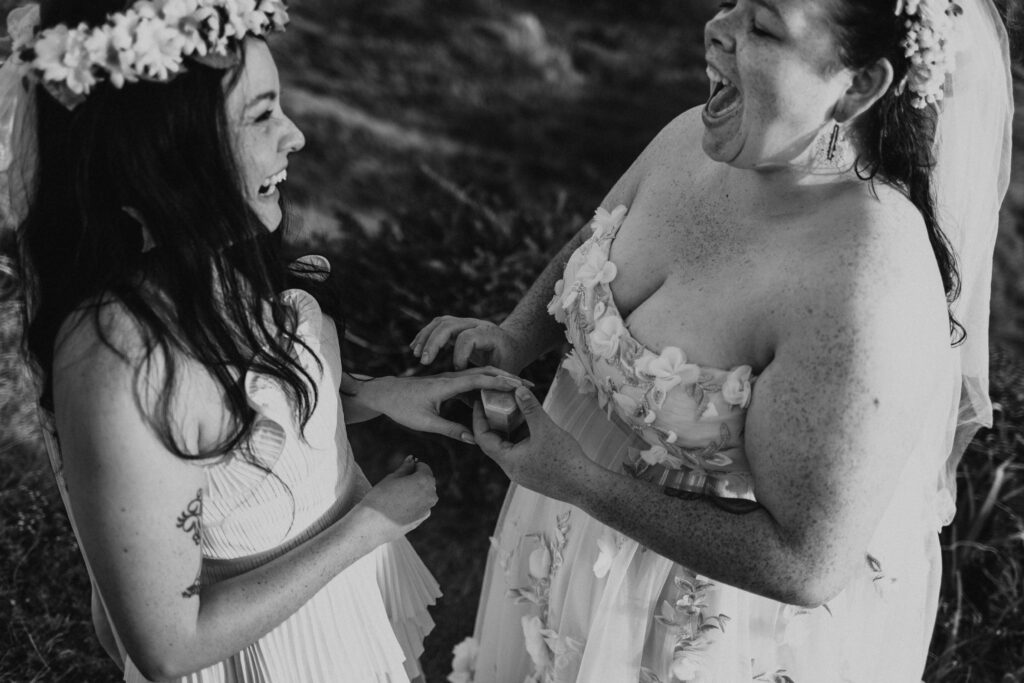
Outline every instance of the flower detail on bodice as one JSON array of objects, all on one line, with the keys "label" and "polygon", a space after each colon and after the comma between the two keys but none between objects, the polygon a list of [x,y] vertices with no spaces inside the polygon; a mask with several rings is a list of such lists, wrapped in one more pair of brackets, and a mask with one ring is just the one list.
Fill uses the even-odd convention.
[{"label": "flower detail on bodice", "polygon": [[753,498],[742,441],[745,412],[751,401],[755,379],[750,365],[742,365],[726,370],[704,367],[691,362],[683,349],[673,345],[655,351],[637,341],[617,307],[610,287],[619,272],[608,254],[629,210],[621,205],[610,211],[599,208],[591,224],[593,234],[572,254],[548,306],[549,313],[566,326],[568,339],[574,348],[562,364],[583,394],[593,393],[610,418],[621,422],[648,443],[647,449],[633,449],[624,467],[635,475],[658,480],[662,485],[687,489],[698,486],[717,494]]}]

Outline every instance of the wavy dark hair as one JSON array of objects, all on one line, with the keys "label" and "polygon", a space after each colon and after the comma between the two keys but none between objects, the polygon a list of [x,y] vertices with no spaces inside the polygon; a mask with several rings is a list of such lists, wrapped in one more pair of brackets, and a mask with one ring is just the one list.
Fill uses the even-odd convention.
[{"label": "wavy dark hair", "polygon": [[[141,332],[145,351],[136,372],[148,373],[158,358],[163,365],[163,385],[154,404],[145,408],[145,416],[168,449],[184,459],[216,456],[244,444],[255,419],[243,386],[244,370],[251,369],[277,379],[291,397],[297,420],[304,426],[317,402],[316,384],[289,351],[304,342],[295,335],[294,313],[276,300],[276,293],[293,283],[283,261],[280,231],[270,234],[246,202],[224,103],[242,68],[225,71],[189,62],[187,72],[168,83],[134,83],[119,90],[104,82],[93,89],[86,101],[70,112],[37,85],[39,160],[36,191],[20,237],[24,277],[34,303],[26,343],[42,374],[41,406],[53,411],[52,369],[57,331],[72,312],[84,308],[104,343],[127,360],[130,353],[112,336],[105,310],[115,304],[128,313]],[[201,362],[220,386],[233,426],[220,442],[201,452],[187,452],[174,430],[170,408],[184,356]],[[130,4],[122,0],[64,0],[43,6],[42,26],[96,24]],[[143,253],[142,225],[124,209],[128,207],[142,217],[156,247]]]},{"label": "wavy dark hair", "polygon": [[[897,188],[911,201],[921,214],[942,279],[948,307],[956,300],[960,292],[960,277],[956,256],[938,221],[931,174],[935,164],[932,148],[936,132],[938,113],[934,105],[916,109],[911,103],[913,93],[900,87],[911,65],[899,43],[906,36],[905,17],[894,15],[895,0],[831,0],[834,32],[838,43],[841,63],[850,68],[866,67],[885,57],[894,69],[893,83],[879,101],[858,120],[853,133],[861,143],[857,167],[858,175],[864,179],[878,179]],[[967,333],[949,310],[950,337],[954,345],[962,343]]]}]

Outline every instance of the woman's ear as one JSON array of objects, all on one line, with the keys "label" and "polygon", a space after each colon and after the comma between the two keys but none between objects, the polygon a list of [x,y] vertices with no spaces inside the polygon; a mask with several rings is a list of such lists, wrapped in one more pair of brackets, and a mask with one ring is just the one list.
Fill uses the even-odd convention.
[{"label": "woman's ear", "polygon": [[834,119],[840,123],[852,120],[868,109],[886,93],[893,82],[894,74],[893,67],[887,58],[881,58],[872,64],[855,71],[850,85],[836,104]]}]

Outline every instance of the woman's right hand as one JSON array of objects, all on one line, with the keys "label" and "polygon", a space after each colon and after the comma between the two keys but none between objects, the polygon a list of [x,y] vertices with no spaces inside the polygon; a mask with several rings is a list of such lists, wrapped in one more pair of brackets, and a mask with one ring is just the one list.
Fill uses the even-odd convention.
[{"label": "woman's right hand", "polygon": [[450,316],[441,316],[435,318],[416,335],[410,346],[422,364],[427,365],[435,360],[440,351],[449,345],[453,346],[453,367],[457,370],[465,369],[471,360],[477,366],[489,365],[511,372],[516,372],[522,364],[518,357],[519,345],[515,337],[506,330],[491,322],[473,318],[461,318]]},{"label": "woman's right hand", "polygon": [[398,468],[385,477],[370,490],[358,505],[374,514],[385,527],[384,533],[388,541],[397,540],[417,527],[429,517],[431,509],[438,501],[434,477],[429,467],[424,463],[416,461],[410,454]]}]

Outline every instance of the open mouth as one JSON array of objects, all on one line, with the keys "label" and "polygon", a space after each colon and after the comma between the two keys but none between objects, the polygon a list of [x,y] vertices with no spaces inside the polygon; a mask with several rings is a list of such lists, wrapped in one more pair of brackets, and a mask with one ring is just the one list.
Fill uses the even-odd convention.
[{"label": "open mouth", "polygon": [[262,198],[268,198],[274,196],[277,190],[278,185],[287,179],[287,170],[285,169],[267,178],[263,184],[258,188],[258,196]]},{"label": "open mouth", "polygon": [[710,95],[705,107],[705,114],[711,119],[718,119],[726,116],[738,109],[742,101],[742,96],[738,88],[715,68],[709,65],[706,70],[710,85]]}]

